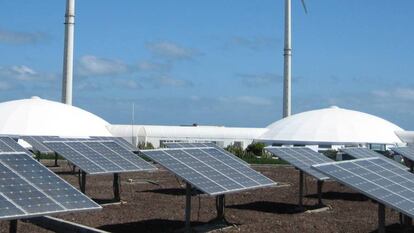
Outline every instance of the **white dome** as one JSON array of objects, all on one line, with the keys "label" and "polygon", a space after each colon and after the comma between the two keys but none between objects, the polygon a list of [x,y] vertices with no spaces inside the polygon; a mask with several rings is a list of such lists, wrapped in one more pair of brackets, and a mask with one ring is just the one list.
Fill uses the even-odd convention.
[{"label": "white dome", "polygon": [[30,99],[26,99],[11,101],[0,103],[0,134],[23,135],[44,135],[67,136],[73,137],[82,136],[111,136],[106,127],[110,123],[95,115],[79,108],[57,102],[42,99],[38,97],[33,97]]},{"label": "white dome", "polygon": [[361,112],[339,108],[334,106],[329,108],[315,110],[299,113],[275,122],[267,127],[269,130],[260,136],[260,140],[272,141],[282,143],[311,144],[363,144],[367,143],[392,144],[401,143],[401,141],[394,132],[403,130],[400,127],[381,118]]}]

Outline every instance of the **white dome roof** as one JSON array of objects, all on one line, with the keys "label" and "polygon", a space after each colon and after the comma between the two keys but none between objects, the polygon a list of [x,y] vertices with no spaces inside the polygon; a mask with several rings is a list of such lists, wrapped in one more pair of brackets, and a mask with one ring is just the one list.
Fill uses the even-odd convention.
[{"label": "white dome roof", "polygon": [[33,97],[30,99],[26,99],[11,101],[0,103],[0,134],[25,135],[50,135],[75,137],[80,136],[111,136],[106,127],[110,123],[95,115],[79,108],[57,102],[42,99],[38,97]]},{"label": "white dome roof", "polygon": [[401,143],[401,141],[394,132],[403,130],[400,127],[381,118],[361,112],[339,108],[334,106],[329,108],[315,110],[299,113],[275,122],[267,127],[269,130],[260,136],[260,140],[265,140],[283,143],[310,144],[362,144],[367,143],[390,144]]}]

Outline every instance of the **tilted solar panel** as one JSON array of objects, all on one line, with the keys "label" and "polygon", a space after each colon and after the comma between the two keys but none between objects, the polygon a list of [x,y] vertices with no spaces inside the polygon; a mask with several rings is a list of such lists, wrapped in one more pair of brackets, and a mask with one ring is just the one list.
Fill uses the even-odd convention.
[{"label": "tilted solar panel", "polygon": [[75,141],[71,140],[69,141],[45,141],[44,144],[79,168],[83,171],[89,174],[120,173],[155,170],[156,168],[135,154],[113,141],[90,140]]},{"label": "tilted solar panel", "polygon": [[20,138],[22,139],[31,145],[33,150],[42,153],[53,153],[53,151],[43,144],[43,141],[49,140],[53,140],[55,138],[59,138],[56,136],[21,136]]},{"label": "tilted solar panel", "polygon": [[313,165],[313,168],[320,172],[325,174],[331,178],[358,191],[379,202],[411,217],[414,217],[414,174],[401,169],[386,162],[383,159],[377,158],[369,158],[327,163],[325,164]]},{"label": "tilted solar panel", "polygon": [[173,142],[175,143],[162,143],[168,148],[198,148],[209,147],[213,147],[221,151],[221,152],[230,156],[230,158],[237,160],[242,163],[248,166],[250,165],[245,161],[241,159],[236,156],[213,143],[203,143],[199,142],[191,143],[179,143]]},{"label": "tilted solar panel", "polygon": [[109,137],[101,136],[103,137],[95,136],[91,136],[91,139],[108,140],[112,140],[116,142],[123,147],[128,150],[131,151],[135,152],[138,151],[138,148],[133,145],[123,138],[121,137]]},{"label": "tilted solar panel", "polygon": [[154,161],[172,172],[201,191],[210,195],[216,195],[239,191],[256,188],[276,185],[276,183],[242,163],[226,154],[216,148],[181,148],[178,149],[141,150],[140,152]]},{"label": "tilted solar panel", "polygon": [[394,160],[388,158],[381,154],[367,148],[360,148],[354,147],[356,148],[344,148],[339,150],[351,156],[356,159],[367,158],[377,157],[384,160],[386,162],[391,164],[392,165],[399,167],[399,168],[404,170],[408,170],[409,168],[398,162]]},{"label": "tilted solar panel", "polygon": [[61,213],[91,210],[99,210],[101,207],[62,179],[49,170],[26,153],[18,152],[8,152],[6,153],[0,153],[0,219],[3,220],[17,219]]},{"label": "tilted solar panel", "polygon": [[414,161],[414,148],[412,147],[395,147],[391,148],[391,150],[397,153],[405,158],[407,158],[409,160]]},{"label": "tilted solar panel", "polygon": [[27,150],[20,145],[17,141],[9,137],[0,137],[0,152],[20,152],[29,153],[28,150]]},{"label": "tilted solar panel", "polygon": [[311,165],[329,162],[333,161],[324,155],[320,153],[314,151],[309,148],[305,147],[265,147],[265,150],[282,159],[288,162],[292,165],[306,173],[314,177],[319,180],[323,180],[328,179],[328,177],[318,172],[311,168]]}]

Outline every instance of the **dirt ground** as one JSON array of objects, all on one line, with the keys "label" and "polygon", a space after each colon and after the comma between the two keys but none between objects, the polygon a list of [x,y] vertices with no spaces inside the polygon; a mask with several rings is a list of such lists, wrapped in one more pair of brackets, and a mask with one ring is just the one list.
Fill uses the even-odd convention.
[{"label": "dirt ground", "polygon": [[[226,195],[226,220],[234,226],[224,232],[313,232],[317,233],[338,232],[362,232],[367,233],[376,232],[377,226],[378,205],[364,196],[334,182],[325,182],[323,189],[323,202],[332,209],[327,211],[312,213],[297,210],[299,172],[291,166],[278,166],[254,166],[254,168],[275,181],[280,183],[282,187],[266,188]],[[66,214],[57,217],[111,232],[174,232],[184,227],[185,194],[184,185],[169,172],[163,169],[150,173],[133,173],[121,175],[121,198],[126,203],[115,205],[105,205],[102,211],[94,212]],[[195,194],[192,198],[192,225],[199,225],[205,224],[216,217],[215,202],[215,197]],[[87,176],[86,194],[99,202],[106,202],[113,198],[112,185],[112,176]],[[305,210],[313,210],[317,202],[316,181],[307,176],[305,184],[306,195],[304,199]],[[71,169],[65,161],[60,161],[60,167],[51,167],[56,173],[78,188],[78,177],[71,173]],[[401,228],[398,222],[398,213],[387,208],[386,215],[387,232],[400,232]],[[19,221],[18,232],[50,232],[32,224]],[[1,232],[8,232],[8,222],[0,221]]]}]

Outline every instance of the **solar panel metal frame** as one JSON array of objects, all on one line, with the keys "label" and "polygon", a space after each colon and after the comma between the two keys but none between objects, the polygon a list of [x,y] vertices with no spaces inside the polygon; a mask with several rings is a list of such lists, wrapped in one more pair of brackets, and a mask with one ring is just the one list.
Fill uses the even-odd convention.
[{"label": "solar panel metal frame", "polygon": [[117,141],[117,143],[126,149],[134,152],[138,152],[140,150],[135,146],[133,145],[123,138],[121,137],[107,136],[109,137],[103,136],[91,136],[90,139],[95,140],[97,139],[102,140],[110,140]]},{"label": "solar panel metal frame", "polygon": [[[163,167],[174,174],[204,193],[213,196],[227,194],[243,191],[248,190],[267,187],[272,187],[277,185],[277,182],[275,182],[269,178],[249,167],[244,165],[245,164],[240,163],[240,165],[246,167],[244,168],[250,169],[254,172],[270,181],[270,183],[265,185],[259,185],[252,187],[248,187],[239,189],[235,189],[221,192],[215,192],[211,193],[206,191],[198,185],[191,182],[186,178],[177,174],[175,171],[160,163],[147,154],[145,154],[149,151],[154,152],[179,151],[190,150],[197,150],[214,149],[228,156],[227,154],[215,147],[200,147],[198,148],[195,147],[191,148],[168,148],[148,150],[140,150],[140,153],[149,158]],[[168,154],[167,155],[175,159],[189,168],[194,170],[201,175],[205,176],[193,168],[190,167],[186,164],[180,161],[172,156]],[[221,161],[216,158],[219,162],[223,162],[222,161]],[[207,179],[212,180],[208,176]],[[244,174],[239,172],[241,174],[245,176]],[[217,183],[214,180],[213,183]],[[224,165],[229,166],[224,163]],[[251,177],[250,179],[254,181]],[[236,169],[232,168],[233,169],[237,171]],[[213,157],[215,156],[210,156]]]},{"label": "solar panel metal frame", "polygon": [[351,147],[349,148],[344,148],[340,149],[340,151],[351,156],[352,157],[356,159],[369,158],[377,157],[383,160],[404,170],[408,170],[410,169],[402,164],[401,164],[396,161],[386,157],[383,155],[370,149],[366,148]]},{"label": "solar panel metal frame", "polygon": [[[31,154],[29,151],[19,144],[18,143],[18,142],[13,139],[14,138],[4,136],[0,136],[0,143],[2,144],[0,150],[0,152],[21,152]],[[10,150],[4,150],[3,144],[10,148]]]},{"label": "solar panel metal frame", "polygon": [[[67,140],[47,141],[43,142],[47,145],[47,143],[89,143],[93,142],[102,143],[109,142],[114,143],[127,151],[140,160],[141,160],[147,163],[147,165],[151,166],[151,169],[145,169],[125,170],[109,171],[100,165],[99,165],[85,155],[71,147],[69,147],[87,160],[99,167],[100,167],[105,171],[96,172],[92,172],[89,170],[85,169],[85,164],[81,164],[74,160],[70,158],[69,159],[67,155],[57,152],[59,151],[54,151],[58,154],[63,157],[71,163],[75,165],[83,171],[91,175],[100,175],[105,174],[124,173],[137,172],[146,171],[155,171],[157,168],[144,160],[137,155],[128,150],[120,145],[115,141],[111,140],[97,140],[88,139],[84,140]],[[127,159],[118,154],[116,155],[126,160],[135,166],[138,166]],[[107,158],[106,159],[108,160],[115,165],[118,166],[116,163],[111,160]],[[99,155],[104,158],[105,158],[103,155]],[[99,153],[95,151],[98,155]],[[115,151],[114,154],[116,153]]]},{"label": "solar panel metal frame", "polygon": [[[318,172],[311,168],[311,165],[318,164],[322,162],[332,162],[335,160],[330,159],[324,155],[318,152],[316,152],[309,148],[305,147],[275,147],[269,146],[271,147],[265,147],[264,149],[275,156],[276,156],[289,163],[296,168],[317,179],[322,181],[330,178],[323,174]],[[305,158],[313,162],[312,164],[304,163],[302,160],[298,159],[298,156],[303,156],[300,158]],[[286,152],[280,153],[284,150],[290,150],[296,153],[294,156]],[[303,150],[306,150],[307,155],[303,154]],[[318,157],[318,161],[312,160]],[[276,153],[275,150],[279,150],[279,153]],[[313,157],[309,157],[310,154]]]},{"label": "solar panel metal frame", "polygon": [[[76,192],[91,203],[94,204],[94,207],[88,208],[76,208],[70,209],[65,207],[64,210],[46,211],[34,213],[29,213],[21,207],[8,197],[1,192],[0,191],[0,196],[10,203],[25,214],[19,214],[4,216],[5,217],[0,216],[0,220],[10,220],[31,218],[36,217],[55,214],[61,214],[78,212],[85,212],[97,210],[101,210],[103,208],[91,199],[84,194],[79,191],[66,181],[55,174],[42,164],[34,159],[31,155],[23,152],[0,152],[0,156],[5,155],[23,155],[27,156],[27,158],[32,160],[36,164],[50,173],[54,175],[54,177],[58,179],[63,183]],[[13,172],[13,174],[21,179],[48,198],[48,199],[52,200],[57,204],[62,206],[61,202],[59,202],[46,193],[45,193],[44,189],[42,189],[30,182],[24,177],[8,165],[4,165],[4,164],[0,159],[0,164]]]},{"label": "solar panel metal frame", "polygon": [[41,153],[45,153],[48,154],[53,153],[53,150],[52,150],[45,145],[44,145],[43,141],[58,138],[58,136],[20,136],[19,138],[25,141],[32,146],[32,149]]},{"label": "solar panel metal frame", "polygon": [[[356,187],[357,185],[347,182],[322,170],[323,167],[328,166],[338,166],[342,164],[356,164],[360,162],[372,162],[375,166],[382,167],[379,163],[385,161],[377,157],[373,157],[371,158],[367,158],[334,162],[314,165],[311,167],[322,173],[328,175],[332,179],[344,185],[348,186],[357,191],[363,194],[376,201],[392,208],[410,217],[414,217],[414,201],[411,201],[411,204],[413,212],[411,213],[396,206],[388,201],[376,196],[361,188]],[[405,183],[410,182],[411,187],[403,187],[407,190],[411,191],[414,197],[414,191],[412,191],[414,186],[414,174],[404,170],[399,169],[394,167],[398,173],[396,172],[396,176],[399,176],[399,179],[404,178],[406,179]],[[367,178],[362,178],[362,180],[366,181],[372,184],[373,187],[380,187],[374,190],[383,191],[385,189],[388,193],[395,194],[400,195],[393,191],[389,191],[388,187],[391,186],[386,186],[388,189],[384,188],[385,185],[379,184]],[[378,175],[384,179],[390,180],[389,177],[382,176],[375,172],[370,170],[369,174],[373,174]],[[402,186],[401,183],[393,182],[389,184]],[[362,168],[367,169],[366,166],[359,166]],[[386,165],[388,166],[391,164],[387,163]],[[348,175],[347,179],[351,178]],[[393,171],[388,169],[384,170]],[[360,174],[357,175],[361,178]],[[341,169],[346,171],[346,169]]]}]

